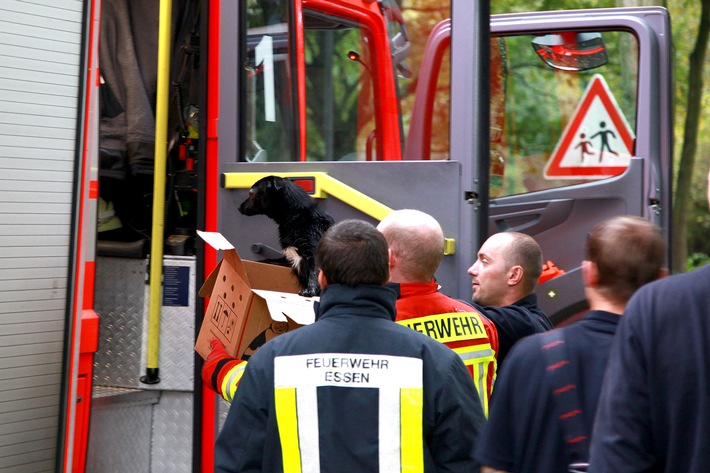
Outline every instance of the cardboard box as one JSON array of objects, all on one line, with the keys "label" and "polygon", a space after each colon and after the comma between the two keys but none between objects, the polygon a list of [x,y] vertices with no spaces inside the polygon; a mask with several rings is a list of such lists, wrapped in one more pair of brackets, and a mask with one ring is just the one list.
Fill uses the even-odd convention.
[{"label": "cardboard box", "polygon": [[242,260],[234,247],[219,233],[197,231],[198,235],[213,248],[222,251],[222,259],[214,270],[206,279],[199,292],[199,296],[211,298],[194,348],[205,360],[211,349],[209,343],[215,336],[223,342],[229,354],[245,360],[267,341],[278,335],[311,323],[315,320],[314,303],[318,297],[307,298],[298,295],[300,284],[290,268],[274,265]]}]

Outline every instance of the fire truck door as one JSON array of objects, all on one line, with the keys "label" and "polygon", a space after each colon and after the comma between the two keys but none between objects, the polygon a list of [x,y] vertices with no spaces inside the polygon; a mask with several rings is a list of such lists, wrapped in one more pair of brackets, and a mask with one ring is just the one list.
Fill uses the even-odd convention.
[{"label": "fire truck door", "polygon": [[495,16],[491,23],[491,100],[489,233],[504,231],[520,231],[532,235],[542,245],[544,260],[553,262],[564,274],[539,285],[538,294],[542,306],[556,324],[586,308],[579,272],[586,235],[596,223],[614,215],[633,214],[650,218],[669,236],[671,148],[671,110],[669,24],[667,12],[661,8],[646,9],[598,10]]},{"label": "fire truck door", "polygon": [[446,292],[453,296],[459,279],[465,276],[468,261],[460,261],[455,248],[461,237],[459,214],[462,205],[460,175],[460,164],[452,161],[389,161],[383,162],[260,163],[221,163],[220,167],[223,185],[219,192],[219,230],[232,242],[243,259],[258,261],[267,258],[273,258],[276,252],[280,252],[276,223],[264,216],[243,216],[238,211],[239,204],[247,197],[250,186],[261,177],[272,174],[290,178],[311,192],[319,201],[319,206],[333,216],[336,221],[352,218],[367,220],[376,225],[388,212],[395,209],[410,208],[418,209],[435,216],[442,226],[447,239],[447,254],[436,275],[437,279]]}]

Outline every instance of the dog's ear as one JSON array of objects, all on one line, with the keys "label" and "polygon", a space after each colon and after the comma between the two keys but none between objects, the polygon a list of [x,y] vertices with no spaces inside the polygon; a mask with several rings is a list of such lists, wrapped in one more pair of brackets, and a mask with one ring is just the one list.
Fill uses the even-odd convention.
[{"label": "dog's ear", "polygon": [[285,187],[284,179],[274,175],[270,175],[265,177],[258,181],[254,184],[254,188],[261,187],[264,191],[273,189],[276,190],[280,190]]},{"label": "dog's ear", "polygon": [[272,176],[271,182],[275,190],[281,190],[286,187],[286,180],[282,178],[276,176]]}]

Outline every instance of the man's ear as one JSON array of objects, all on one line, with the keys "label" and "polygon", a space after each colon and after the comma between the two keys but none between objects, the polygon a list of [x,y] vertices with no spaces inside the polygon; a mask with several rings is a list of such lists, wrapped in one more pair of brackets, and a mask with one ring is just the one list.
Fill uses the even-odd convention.
[{"label": "man's ear", "polygon": [[509,269],[508,274],[508,282],[507,280],[509,286],[514,286],[520,284],[523,279],[523,272],[524,274],[523,268],[519,265],[514,265]]},{"label": "man's ear", "polygon": [[393,252],[392,249],[388,249],[389,267],[390,270],[395,267],[396,263],[396,257]]},{"label": "man's ear", "polygon": [[327,280],[322,270],[320,268],[318,271],[318,282],[321,289],[322,291],[327,285]]},{"label": "man's ear", "polygon": [[582,271],[583,283],[585,287],[596,287],[599,282],[599,275],[597,265],[587,259],[582,262]]}]

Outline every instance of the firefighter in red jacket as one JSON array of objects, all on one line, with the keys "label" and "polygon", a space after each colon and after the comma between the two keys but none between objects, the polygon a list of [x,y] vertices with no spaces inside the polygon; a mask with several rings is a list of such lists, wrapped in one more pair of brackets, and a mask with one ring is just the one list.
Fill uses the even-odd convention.
[{"label": "firefighter in red jacket", "polygon": [[440,293],[434,275],[444,256],[444,236],[441,226],[432,216],[418,210],[406,209],[390,213],[377,227],[384,234],[390,249],[390,286],[398,292],[396,322],[423,333],[449,346],[462,358],[474,381],[486,416],[488,411],[488,403],[496,374],[496,355],[498,348],[497,332],[492,322],[469,305]]},{"label": "firefighter in red jacket", "polygon": [[[444,256],[444,235],[440,225],[432,216],[417,210],[407,209],[391,212],[377,227],[384,235],[390,248],[390,281],[387,286],[397,293],[396,312],[396,321],[446,344],[461,357],[473,379],[479,394],[484,413],[488,414],[488,404],[496,374],[497,364],[498,338],[495,326],[485,317],[468,304],[449,297],[440,292],[434,276]],[[219,393],[225,399],[231,403],[247,362],[228,356],[219,340],[213,340],[213,351],[202,369],[202,377],[207,386]]]}]

